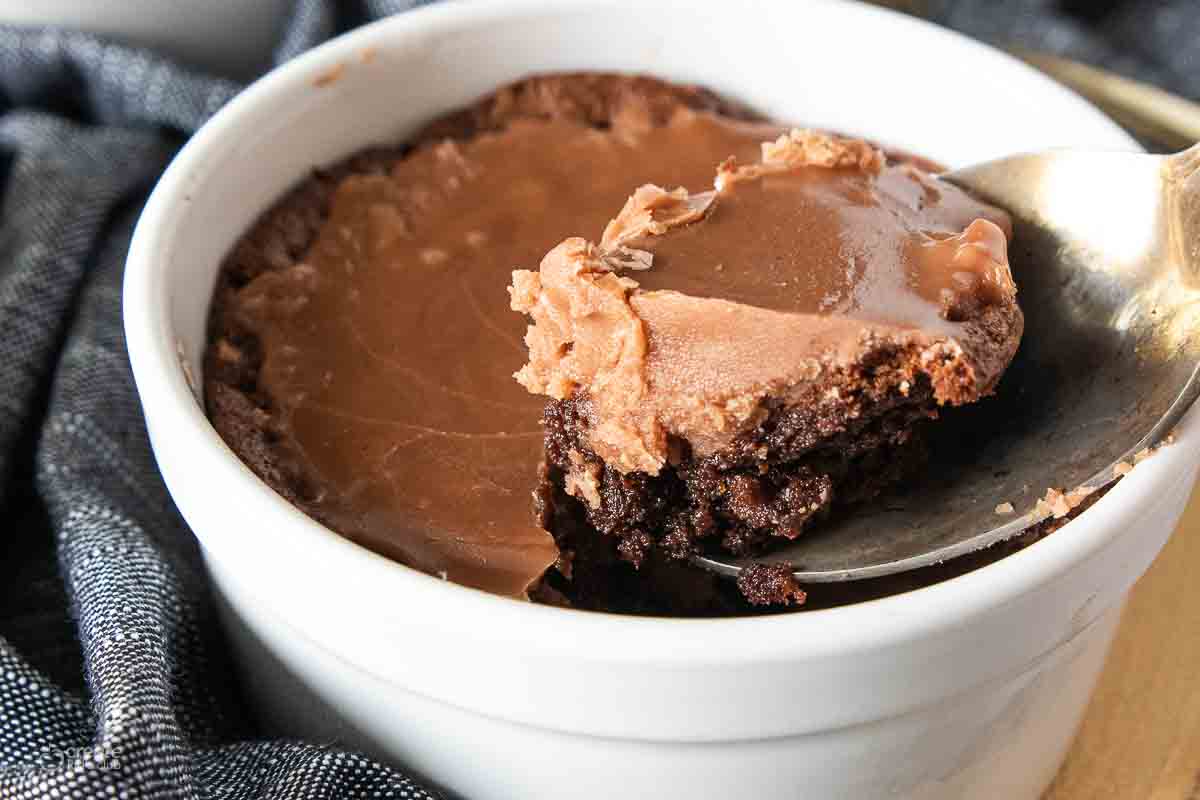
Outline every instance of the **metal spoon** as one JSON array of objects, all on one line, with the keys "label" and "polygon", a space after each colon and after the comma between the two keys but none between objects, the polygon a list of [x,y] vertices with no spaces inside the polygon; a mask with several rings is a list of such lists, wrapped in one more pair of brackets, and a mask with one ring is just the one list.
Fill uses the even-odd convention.
[{"label": "metal spoon", "polygon": [[934,461],[919,479],[890,496],[851,511],[759,559],[712,556],[695,559],[699,565],[730,577],[752,562],[790,562],[798,581],[810,583],[856,580],[894,574],[943,562],[1010,538],[1048,517],[1036,504],[1047,489],[1099,489],[1111,483],[1140,452],[1163,441],[1200,392],[1200,145],[1172,156],[1065,150],[1009,157],[945,174],[944,178],[1009,211],[1015,220],[1010,258],[1026,320],[1023,344],[995,396],[969,408],[947,410],[930,428]]}]

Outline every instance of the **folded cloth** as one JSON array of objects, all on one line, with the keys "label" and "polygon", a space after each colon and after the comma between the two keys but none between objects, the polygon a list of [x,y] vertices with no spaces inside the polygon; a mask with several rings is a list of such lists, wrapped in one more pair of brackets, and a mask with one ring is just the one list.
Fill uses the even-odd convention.
[{"label": "folded cloth", "polygon": [[[29,798],[427,798],[435,796],[396,770],[333,747],[258,738],[240,700],[195,545],[156,474],[129,370],[120,321],[120,285],[130,235],[146,194],[183,139],[240,90],[233,82],[194,73],[160,57],[70,31],[0,29],[0,177],[3,181],[0,239],[0,793],[5,800]],[[282,60],[357,22],[408,6],[412,2],[356,7],[312,0],[297,3],[276,55]]]},{"label": "folded cloth", "polygon": [[[0,798],[105,798],[426,798],[434,796],[398,771],[329,746],[259,738],[239,693],[194,540],[174,509],[153,464],[123,344],[119,298],[123,263],[134,223],[152,183],[183,140],[241,88],[233,82],[192,72],[157,55],[70,31],[0,29],[0,454]],[[1050,0],[945,0],[931,4],[940,19],[999,41],[1037,34],[1029,43],[1097,59],[1194,95],[1200,51],[1200,15],[1191,0],[1104,4],[1114,17],[1074,17]],[[297,0],[274,57],[280,62],[353,25],[415,5],[417,0]]]}]

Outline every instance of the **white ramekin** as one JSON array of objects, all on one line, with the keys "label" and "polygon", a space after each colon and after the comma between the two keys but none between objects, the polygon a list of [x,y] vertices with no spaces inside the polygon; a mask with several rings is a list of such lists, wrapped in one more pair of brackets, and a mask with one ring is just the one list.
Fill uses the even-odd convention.
[{"label": "white ramekin", "polygon": [[1145,462],[1083,516],[1042,542],[982,569],[935,586],[855,606],[766,618],[696,621],[627,618],[529,605],[449,584],[385,560],[333,534],[285,503],[236,459],[208,424],[187,374],[199,375],[209,297],[221,258],[253,219],[314,166],[328,164],[367,145],[400,140],[420,123],[529,72],[583,69],[638,71],[709,85],[778,118],[871,135],[956,166],[1014,151],[1061,145],[1131,148],[1134,144],[1103,115],[1048,79],[995,51],[929,25],[869,7],[835,2],[782,2],[734,6],[726,2],[610,0],[499,0],[433,6],[367,27],[296,60],[249,88],[194,137],[167,172],[144,211],[129,258],[124,299],[128,344],[156,455],[167,484],[202,546],[253,694],[269,724],[288,732],[359,745],[471,798],[573,797],[1035,798],[1053,776],[1086,705],[1130,586],[1154,558],[1181,513],[1200,460],[1200,423],[1194,413],[1181,424],[1176,443]]}]

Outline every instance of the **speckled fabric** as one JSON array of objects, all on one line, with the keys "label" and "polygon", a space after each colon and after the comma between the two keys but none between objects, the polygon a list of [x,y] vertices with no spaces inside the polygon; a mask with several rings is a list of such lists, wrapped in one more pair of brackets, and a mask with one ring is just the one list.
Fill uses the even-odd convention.
[{"label": "speckled fabric", "polygon": [[[120,292],[123,264],[134,223],[148,190],[184,138],[238,91],[236,83],[190,72],[156,56],[73,32],[0,30],[0,165],[4,184],[0,228],[0,550],[0,799],[46,798],[427,798],[435,796],[398,771],[325,744],[259,740],[240,699],[195,546],[156,474],[134,391],[120,324]],[[366,15],[366,10],[300,2],[278,52],[286,58]]]},{"label": "speckled fabric", "polygon": [[[240,695],[193,540],[174,509],[153,465],[128,366],[119,317],[122,266],[133,224],[150,186],[183,139],[239,90],[237,83],[188,71],[159,57],[75,32],[0,29],[0,468],[0,798],[114,798],[411,798],[434,796],[400,772],[331,745],[260,739]],[[994,41],[1020,43],[1086,59],[1200,97],[1200,9],[1194,0],[931,0],[925,7],[936,19]],[[298,0],[275,54],[281,61],[354,24],[416,4],[411,0]]]}]

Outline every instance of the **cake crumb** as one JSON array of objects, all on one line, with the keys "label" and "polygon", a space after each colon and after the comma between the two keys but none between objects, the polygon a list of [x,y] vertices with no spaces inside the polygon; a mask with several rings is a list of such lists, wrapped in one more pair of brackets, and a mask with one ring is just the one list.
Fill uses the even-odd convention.
[{"label": "cake crumb", "polygon": [[1060,519],[1070,514],[1070,507],[1067,503],[1066,496],[1060,489],[1048,488],[1043,498],[1039,499],[1035,507],[1035,512],[1042,516],[1051,516],[1056,519]]},{"label": "cake crumb", "polygon": [[570,495],[586,502],[588,506],[597,510],[601,506],[600,483],[601,467],[597,464],[589,461],[577,450],[573,449],[568,453],[571,467],[564,479],[564,490]]},{"label": "cake crumb", "polygon": [[1043,498],[1039,499],[1035,508],[1035,513],[1044,516],[1050,516],[1056,519],[1065,518],[1089,496],[1094,493],[1095,489],[1081,486],[1067,492],[1054,488],[1048,488]]},{"label": "cake crumb", "polygon": [[1133,470],[1133,465],[1124,461],[1120,461],[1114,467],[1114,474],[1118,477],[1123,477],[1128,474]]},{"label": "cake crumb", "polygon": [[437,575],[440,579],[444,581],[448,581],[448,572],[445,570],[438,570]]},{"label": "cake crumb", "polygon": [[807,594],[795,580],[793,574],[794,566],[786,563],[757,563],[743,568],[737,576],[737,586],[747,601],[754,605],[803,605],[807,598]]},{"label": "cake crumb", "polygon": [[673,228],[687,225],[704,217],[713,205],[716,196],[714,192],[705,192],[692,195],[682,187],[669,191],[653,184],[645,184],[635,190],[617,216],[608,223],[603,232],[600,246],[603,251],[612,251],[629,241],[648,235],[660,235]]},{"label": "cake crumb", "polygon": [[997,505],[994,510],[997,515],[1006,515],[1014,513],[1014,507],[1012,503],[1008,502],[1004,502]]},{"label": "cake crumb", "polygon": [[366,47],[359,52],[359,59],[361,63],[366,64],[372,63],[375,59],[378,53],[377,49],[374,47]]},{"label": "cake crumb", "polygon": [[837,136],[814,130],[796,128],[782,135],[776,140],[762,144],[761,159],[764,166],[794,168],[801,166],[809,166],[831,168],[856,168],[868,173],[877,174],[883,169],[886,160],[881,150],[864,141]]},{"label": "cake crumb", "polygon": [[1149,448],[1143,448],[1134,455],[1134,465],[1138,464],[1150,457],[1154,452]]},{"label": "cake crumb", "polygon": [[344,73],[346,68],[344,63],[339,62],[329,69],[317,75],[312,81],[312,85],[317,88],[326,88],[334,84],[341,78]]}]

